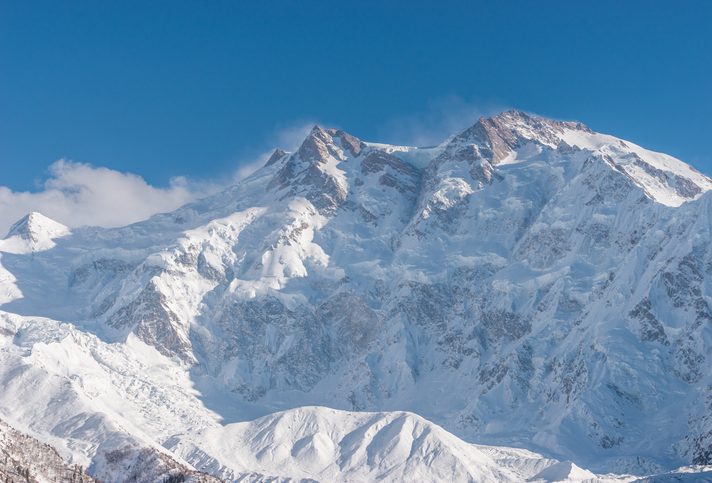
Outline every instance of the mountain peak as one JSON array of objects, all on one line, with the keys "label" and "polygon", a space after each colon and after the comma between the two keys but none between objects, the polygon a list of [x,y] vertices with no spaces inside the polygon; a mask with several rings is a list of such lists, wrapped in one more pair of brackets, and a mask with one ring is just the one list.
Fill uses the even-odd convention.
[{"label": "mountain peak", "polygon": [[558,131],[565,129],[577,130],[592,133],[593,131],[586,125],[578,121],[560,121],[515,109],[509,109],[489,118],[481,118],[480,121],[488,119],[495,123],[503,126],[507,126],[512,129],[517,129],[521,130],[527,128],[534,130],[554,130]]},{"label": "mountain peak", "polygon": [[[333,128],[325,128],[315,125],[306,137],[296,152],[288,157],[286,162],[272,178],[269,186],[281,189],[289,189],[292,194],[299,193],[313,203],[320,211],[329,212],[345,200],[348,185],[343,172],[337,168],[338,164],[359,155],[366,145],[361,140],[341,130]],[[277,151],[269,161],[274,162]]]},{"label": "mountain peak", "polygon": [[339,129],[331,128],[323,128],[318,125],[314,125],[312,129],[303,142],[297,152],[301,159],[308,162],[313,162],[315,161],[324,162],[330,153],[338,157],[344,156],[336,151],[347,151],[352,156],[358,156],[365,145],[361,140]]},{"label": "mountain peak", "polygon": [[62,224],[38,212],[30,212],[15,223],[10,228],[0,247],[3,251],[10,251],[18,253],[44,250],[52,247],[56,244],[52,240],[66,235],[70,233],[69,228]]},{"label": "mountain peak", "polygon": [[270,166],[278,161],[288,155],[288,153],[280,148],[276,148],[270,156],[265,164],[265,166]]},{"label": "mountain peak", "polygon": [[562,461],[549,466],[541,471],[527,481],[550,481],[554,482],[575,481],[592,481],[596,479],[596,475],[589,471],[579,467],[570,461]]},{"label": "mountain peak", "polygon": [[481,134],[484,138],[494,142],[503,141],[511,147],[526,142],[532,141],[555,148],[561,141],[561,135],[567,131],[579,131],[584,133],[593,134],[592,130],[582,123],[575,121],[559,121],[531,114],[518,110],[508,110],[488,118],[481,117],[472,129]]},{"label": "mountain peak", "polygon": [[44,233],[55,236],[60,236],[67,233],[69,230],[66,226],[38,212],[34,211],[29,213],[13,224],[9,230],[6,238],[14,236],[30,237],[30,236]]},{"label": "mountain peak", "polygon": [[490,117],[482,117],[473,125],[458,134],[445,143],[443,152],[438,156],[438,162],[465,161],[471,166],[473,175],[480,182],[489,182],[495,167],[501,164],[518,163],[530,158],[532,154],[550,150],[568,158],[572,151],[585,151],[591,156],[607,159],[609,165],[630,179],[643,190],[649,198],[669,206],[678,206],[685,202],[698,198],[704,192],[712,189],[712,180],[682,162],[670,156],[650,151],[634,144],[612,136],[595,132],[581,122],[554,120],[517,110],[509,110]]}]

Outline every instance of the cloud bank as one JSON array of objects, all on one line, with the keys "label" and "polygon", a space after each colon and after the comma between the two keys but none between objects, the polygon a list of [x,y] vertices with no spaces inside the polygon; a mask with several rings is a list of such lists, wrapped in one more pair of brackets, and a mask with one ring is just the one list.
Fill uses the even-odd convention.
[{"label": "cloud bank", "polygon": [[44,183],[41,190],[36,192],[16,192],[7,187],[0,186],[0,233],[5,234],[12,223],[31,211],[37,211],[71,227],[90,225],[109,227],[125,225],[147,218],[156,213],[170,211],[209,192],[208,186],[194,187],[184,178],[172,178],[167,188],[159,188],[152,186],[139,176],[102,167],[94,167],[88,164],[59,160],[52,164],[49,169],[50,176]]},{"label": "cloud bank", "polygon": [[287,150],[294,150],[304,138],[313,124],[312,122],[299,122],[279,127],[264,143],[272,147],[246,160],[235,161],[236,170],[219,181],[198,181],[183,177],[170,179],[167,187],[157,187],[148,183],[139,175],[67,160],[58,160],[49,166],[49,176],[37,192],[15,191],[5,186],[0,186],[0,238],[4,237],[11,225],[29,212],[36,211],[70,227],[87,226],[118,227],[143,220],[157,213],[169,212],[187,203],[212,194],[243,179],[263,165],[277,146]]}]

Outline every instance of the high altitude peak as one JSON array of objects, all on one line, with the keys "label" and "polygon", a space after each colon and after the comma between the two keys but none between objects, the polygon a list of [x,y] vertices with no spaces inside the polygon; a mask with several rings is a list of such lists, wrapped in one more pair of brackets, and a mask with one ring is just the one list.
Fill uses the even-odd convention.
[{"label": "high altitude peak", "polygon": [[328,152],[328,146],[333,144],[333,139],[329,132],[315,124],[309,133],[302,143],[297,152],[298,156],[304,161],[310,162],[327,160]]},{"label": "high altitude peak", "polygon": [[339,154],[338,151],[347,151],[352,156],[358,156],[365,145],[361,140],[339,129],[333,128],[323,128],[319,125],[315,125],[305,139],[297,152],[302,160],[310,162],[319,161],[324,162],[330,154],[338,158],[347,153]]},{"label": "high altitude peak", "polygon": [[496,119],[504,121],[505,120],[527,120],[532,119],[536,117],[541,117],[534,115],[530,114],[522,110],[514,109],[509,109],[489,117],[483,117],[480,119]]},{"label": "high altitude peak", "polygon": [[299,194],[311,202],[321,213],[331,213],[345,200],[348,190],[348,183],[342,171],[337,168],[338,164],[359,155],[366,144],[357,138],[338,129],[330,128],[325,128],[315,125],[306,137],[297,151],[292,155],[288,156],[282,166],[269,182],[269,187],[287,191],[293,195]]},{"label": "high altitude peak", "polygon": [[546,119],[544,117],[528,113],[522,110],[514,109],[510,109],[501,112],[495,115],[490,117],[490,118],[499,120],[503,121],[508,120],[514,120],[529,121],[536,118],[541,119]]},{"label": "high altitude peak", "polygon": [[310,136],[314,136],[325,135],[329,129],[328,128],[326,129],[322,127],[317,124],[314,124],[311,129],[309,135]]},{"label": "high altitude peak", "polygon": [[482,117],[471,127],[463,131],[448,142],[441,158],[465,160],[473,166],[483,162],[490,163],[489,170],[500,164],[510,164],[520,162],[530,156],[524,151],[537,152],[544,150],[555,150],[558,154],[567,157],[571,152],[585,150],[589,155],[609,160],[608,165],[627,177],[644,190],[647,196],[660,203],[670,206],[678,206],[684,202],[698,198],[702,193],[712,189],[712,180],[703,175],[681,161],[667,155],[652,152],[634,144],[609,135],[594,132],[581,122],[555,120],[517,110],[508,110],[491,117]]},{"label": "high altitude peak", "polygon": [[326,128],[319,125],[315,123],[305,139],[305,142],[311,139],[317,139],[323,142],[331,142],[333,137],[337,134],[337,129],[333,128]]},{"label": "high altitude peak", "polygon": [[519,128],[528,127],[532,129],[558,129],[556,130],[566,129],[579,130],[587,132],[592,132],[590,128],[581,122],[575,121],[561,121],[529,113],[521,110],[511,109],[502,112],[490,118],[493,123],[508,126],[512,128]]},{"label": "high altitude peak", "polygon": [[490,117],[481,117],[476,123],[453,138],[449,144],[459,150],[471,145],[476,145],[482,155],[495,165],[501,162],[519,147],[531,142],[552,148],[559,146],[565,133],[573,131],[589,134],[593,133],[589,128],[579,122],[558,121],[531,114],[518,110],[509,110]]}]

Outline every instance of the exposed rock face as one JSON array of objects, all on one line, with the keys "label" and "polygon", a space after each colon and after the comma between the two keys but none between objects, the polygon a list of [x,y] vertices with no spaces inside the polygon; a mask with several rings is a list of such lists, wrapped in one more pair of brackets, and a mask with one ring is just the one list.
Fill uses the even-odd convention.
[{"label": "exposed rock face", "polygon": [[277,148],[270,156],[267,161],[265,165],[266,166],[270,166],[281,160],[285,157],[288,156],[288,153],[281,149]]},{"label": "exposed rock face", "polygon": [[[710,306],[712,215],[711,181],[677,160],[595,132],[578,123],[558,122],[512,111],[479,122],[434,149],[424,150],[367,143],[339,130],[314,127],[296,153],[275,152],[265,166],[237,187],[170,213],[119,230],[78,230],[30,262],[21,256],[1,260],[25,295],[2,309],[74,322],[111,343],[123,343],[130,334],[183,364],[204,391],[225,392],[228,400],[264,411],[316,403],[357,410],[405,409],[416,411],[463,437],[491,443],[531,445],[595,469],[628,471],[709,461],[711,425],[709,415],[712,312]],[[37,263],[53,276],[37,280]]]},{"label": "exposed rock face", "polygon": [[17,482],[74,481],[80,483],[91,483],[97,481],[89,476],[81,465],[72,465],[66,462],[52,447],[16,430],[0,419],[0,480],[4,482],[18,481]]},{"label": "exposed rock face", "polygon": [[329,129],[323,129],[315,125],[294,156],[289,158],[271,182],[270,186],[275,187],[282,191],[287,190],[288,196],[302,195],[312,203],[317,209],[326,214],[332,213],[345,200],[347,187],[342,171],[338,165],[349,158],[360,154],[363,143],[356,138],[339,130]]},{"label": "exposed rock face", "polygon": [[210,475],[196,471],[176,461],[168,455],[151,448],[143,448],[129,445],[100,454],[93,463],[93,472],[100,472],[102,479],[96,479],[89,474],[87,468],[79,464],[71,464],[64,460],[53,447],[15,429],[0,420],[0,476],[3,482],[63,482],[92,483],[106,480],[145,482],[155,481],[168,482],[203,483],[217,483],[221,480]]}]

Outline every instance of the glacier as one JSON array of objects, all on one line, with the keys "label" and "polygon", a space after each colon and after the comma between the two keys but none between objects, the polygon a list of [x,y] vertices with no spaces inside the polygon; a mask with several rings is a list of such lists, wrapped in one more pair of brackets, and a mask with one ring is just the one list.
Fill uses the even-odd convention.
[{"label": "glacier", "polygon": [[712,312],[709,305],[712,277],[712,181],[680,160],[592,130],[580,123],[555,121],[514,110],[478,122],[435,147],[422,148],[366,142],[341,130],[315,126],[295,153],[277,149],[261,169],[226,191],[124,228],[68,228],[35,212],[16,223],[0,247],[0,420],[46,443],[102,481],[121,481],[121,465],[129,461],[161,461],[165,468],[151,477],[178,468],[193,479],[357,481],[481,481],[632,480],[704,474],[712,463]]}]

